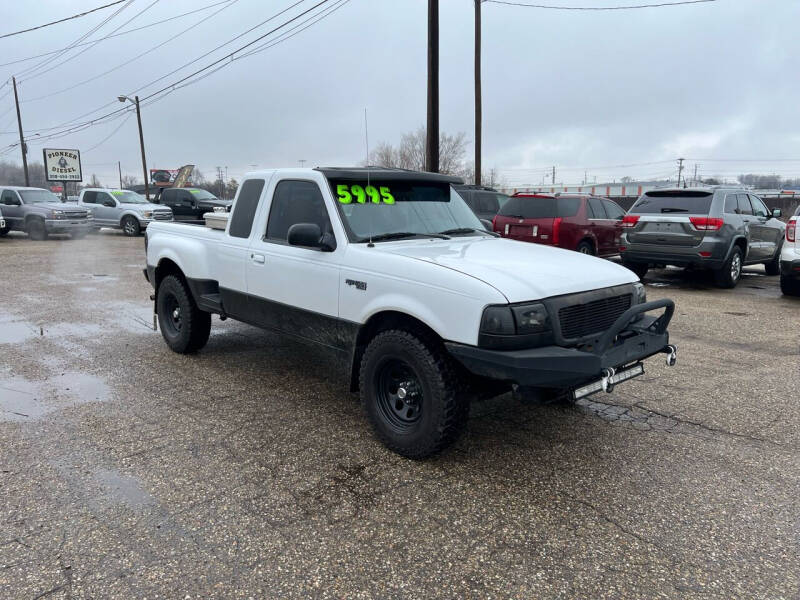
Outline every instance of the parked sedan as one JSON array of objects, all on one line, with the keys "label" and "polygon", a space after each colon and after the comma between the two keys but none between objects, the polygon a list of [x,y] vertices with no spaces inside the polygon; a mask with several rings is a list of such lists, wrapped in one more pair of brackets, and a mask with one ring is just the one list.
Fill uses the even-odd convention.
[{"label": "parked sedan", "polygon": [[625,211],[613,201],[600,197],[576,195],[532,193],[516,193],[502,207],[492,223],[494,231],[507,238],[555,246],[597,256],[610,256],[618,254],[620,227]]}]

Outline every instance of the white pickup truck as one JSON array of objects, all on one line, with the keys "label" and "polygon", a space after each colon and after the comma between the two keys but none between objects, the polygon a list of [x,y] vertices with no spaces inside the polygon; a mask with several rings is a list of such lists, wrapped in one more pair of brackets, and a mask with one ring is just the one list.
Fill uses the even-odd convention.
[{"label": "white pickup truck", "polygon": [[201,349],[208,341],[212,312],[327,348],[343,360],[353,392],[358,389],[367,415],[378,437],[392,450],[412,458],[424,458],[452,443],[465,426],[470,400],[478,394],[500,394],[515,386],[522,389],[568,390],[575,399],[612,387],[643,372],[642,359],[666,352],[668,365],[675,364],[676,349],[669,344],[667,326],[675,309],[672,300],[646,301],[644,288],[632,271],[611,262],[566,250],[498,238],[487,230],[451,186],[461,180],[437,174],[378,168],[270,169],[247,174],[240,186],[230,215],[209,214],[215,227],[153,222],[146,231],[147,279],[155,289],[154,308],[165,342],[175,352],[188,353]]}]

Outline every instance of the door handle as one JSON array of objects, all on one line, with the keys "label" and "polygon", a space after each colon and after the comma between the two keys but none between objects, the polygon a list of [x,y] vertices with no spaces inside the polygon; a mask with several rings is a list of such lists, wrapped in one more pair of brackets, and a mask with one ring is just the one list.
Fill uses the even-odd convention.
[{"label": "door handle", "polygon": [[251,253],[250,257],[253,262],[259,264],[264,264],[265,262],[265,257],[264,255]]}]

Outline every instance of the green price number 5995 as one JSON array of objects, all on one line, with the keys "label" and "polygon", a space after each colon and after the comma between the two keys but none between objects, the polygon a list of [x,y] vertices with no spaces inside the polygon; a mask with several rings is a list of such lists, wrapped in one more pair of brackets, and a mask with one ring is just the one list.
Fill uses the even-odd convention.
[{"label": "green price number 5995", "polygon": [[338,184],[337,189],[338,199],[340,203],[349,204],[354,200],[358,203],[365,204],[368,197],[372,203],[378,204],[382,202],[386,204],[395,204],[395,199],[388,186],[381,186],[377,188],[371,185],[363,186],[356,184],[351,185],[343,184]]}]

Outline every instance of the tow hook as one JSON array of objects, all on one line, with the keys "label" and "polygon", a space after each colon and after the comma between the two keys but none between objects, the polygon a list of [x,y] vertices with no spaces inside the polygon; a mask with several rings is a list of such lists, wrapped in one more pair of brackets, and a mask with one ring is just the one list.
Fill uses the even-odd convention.
[{"label": "tow hook", "polygon": [[667,354],[666,361],[666,365],[669,367],[674,367],[677,361],[677,350],[676,346],[672,345],[667,345],[662,351]]},{"label": "tow hook", "polygon": [[615,368],[604,368],[602,371],[602,377],[601,382],[602,390],[607,393],[613,393],[614,385],[611,380],[615,373]]}]

